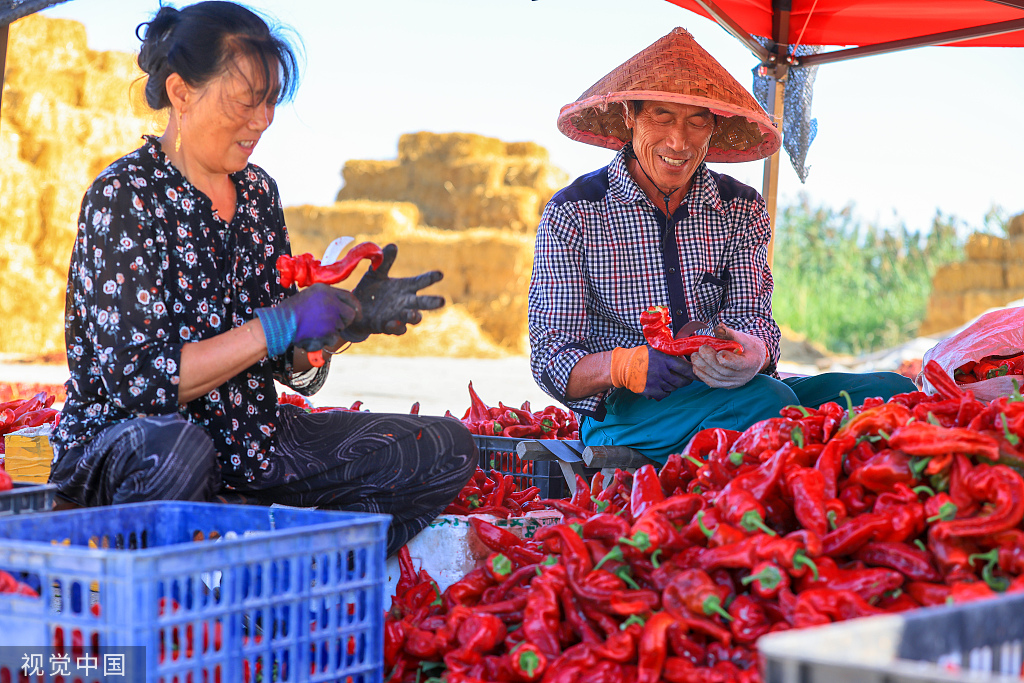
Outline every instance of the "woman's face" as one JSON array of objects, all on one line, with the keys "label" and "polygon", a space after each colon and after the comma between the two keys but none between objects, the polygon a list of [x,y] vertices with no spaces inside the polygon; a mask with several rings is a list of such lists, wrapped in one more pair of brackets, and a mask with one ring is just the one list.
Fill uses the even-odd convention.
[{"label": "woman's face", "polygon": [[[232,173],[244,169],[263,133],[272,123],[280,86],[275,80],[266,90],[266,95],[260,98],[262,73],[250,59],[239,59],[221,75],[194,91],[180,116],[181,152],[192,163],[199,163],[207,173]],[[276,74],[275,64],[270,72]]]}]

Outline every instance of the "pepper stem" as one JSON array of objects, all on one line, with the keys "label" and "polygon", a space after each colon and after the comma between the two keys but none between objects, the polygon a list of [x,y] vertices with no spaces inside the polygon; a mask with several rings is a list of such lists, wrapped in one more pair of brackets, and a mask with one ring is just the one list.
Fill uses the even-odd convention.
[{"label": "pepper stem", "polygon": [[771,536],[777,536],[776,532],[765,524],[764,520],[758,511],[752,509],[744,513],[740,520],[740,527],[749,532],[753,532],[759,530]]},{"label": "pepper stem", "polygon": [[689,455],[684,455],[683,458],[695,464],[698,468],[702,468],[706,463],[693,456]]},{"label": "pepper stem", "polygon": [[702,533],[709,539],[713,537],[714,532],[706,527],[703,522],[703,518],[705,514],[704,510],[700,510],[696,515],[698,526]]},{"label": "pepper stem", "polygon": [[651,544],[649,534],[639,531],[634,534],[633,538],[619,537],[618,542],[623,543],[643,552],[645,552],[651,548]]},{"label": "pepper stem", "polygon": [[792,408],[797,409],[801,412],[803,417],[809,417],[810,413],[808,409],[802,405],[796,404],[785,406],[786,410]]},{"label": "pepper stem", "polygon": [[819,573],[815,562],[811,558],[807,556],[803,550],[799,550],[794,554],[792,562],[794,570],[804,567],[810,568],[815,581],[819,579]]},{"label": "pepper stem", "polygon": [[650,559],[652,566],[656,569],[660,568],[660,563],[659,558],[662,553],[662,549],[659,548],[651,554]]},{"label": "pepper stem", "polygon": [[936,495],[934,490],[930,487],[926,485],[919,485],[911,490],[916,494],[920,495],[922,492],[927,494],[928,496],[932,496]]},{"label": "pepper stem", "polygon": [[732,465],[737,466],[741,465],[745,456],[745,453],[735,451],[730,453],[728,457],[729,461]]},{"label": "pepper stem", "polygon": [[941,505],[937,514],[926,519],[926,522],[933,523],[940,521],[950,521],[954,519],[959,508],[949,500]]},{"label": "pepper stem", "polygon": [[518,661],[519,669],[525,673],[527,677],[532,678],[535,672],[540,665],[540,661],[536,653],[531,649],[521,652],[518,656]]},{"label": "pepper stem", "polygon": [[716,595],[710,595],[703,601],[702,606],[704,613],[709,616],[713,614],[717,614],[727,621],[733,621],[734,619],[722,606],[720,597]]},{"label": "pepper stem", "polygon": [[604,555],[604,556],[593,568],[595,571],[601,568],[606,561],[624,561],[624,556],[621,548],[617,545]]},{"label": "pepper stem", "polygon": [[759,589],[763,591],[772,591],[781,583],[782,579],[780,570],[776,567],[769,565],[762,568],[759,572],[750,575],[741,579],[741,584],[745,586],[757,580]]},{"label": "pepper stem", "polygon": [[641,590],[640,586],[636,583],[630,575],[628,567],[624,565],[615,572],[615,575],[624,581],[628,585],[635,590]]},{"label": "pepper stem", "polygon": [[791,432],[791,436],[792,440],[797,447],[802,449],[804,446],[804,437],[802,429],[798,426],[794,426]]},{"label": "pepper stem", "polygon": [[1020,437],[1009,431],[1008,424],[1008,419],[1005,413],[1000,413],[1003,432],[1004,437],[1011,445],[1016,446],[1020,443]]}]

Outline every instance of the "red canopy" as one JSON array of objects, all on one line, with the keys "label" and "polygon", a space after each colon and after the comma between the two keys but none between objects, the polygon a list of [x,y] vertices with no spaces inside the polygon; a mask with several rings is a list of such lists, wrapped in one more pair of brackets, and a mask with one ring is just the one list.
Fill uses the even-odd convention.
[{"label": "red canopy", "polygon": [[1024,0],[716,0],[668,0],[674,4],[722,23],[716,15],[716,7],[748,33],[757,36],[772,38],[777,35],[778,25],[773,32],[773,15],[783,16],[788,10],[789,43],[809,45],[860,46],[913,39],[923,36],[963,31],[978,27],[1012,23],[987,30],[1011,31],[953,42],[927,43],[977,47],[1024,47]]}]

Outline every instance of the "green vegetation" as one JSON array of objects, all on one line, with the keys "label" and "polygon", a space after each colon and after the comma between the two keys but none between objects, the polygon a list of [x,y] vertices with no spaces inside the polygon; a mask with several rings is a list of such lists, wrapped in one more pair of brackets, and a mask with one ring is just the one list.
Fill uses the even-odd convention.
[{"label": "green vegetation", "polygon": [[[903,224],[888,227],[862,224],[854,218],[852,205],[837,211],[827,207],[811,205],[805,196],[799,203],[783,208],[778,220],[773,272],[775,280],[773,311],[777,321],[835,352],[856,354],[893,346],[914,337],[924,315],[934,273],[939,266],[962,259],[966,235],[976,230],[952,216],[937,212],[929,231],[911,231]],[[1003,235],[1006,217],[1000,208],[993,207],[978,230]]]}]

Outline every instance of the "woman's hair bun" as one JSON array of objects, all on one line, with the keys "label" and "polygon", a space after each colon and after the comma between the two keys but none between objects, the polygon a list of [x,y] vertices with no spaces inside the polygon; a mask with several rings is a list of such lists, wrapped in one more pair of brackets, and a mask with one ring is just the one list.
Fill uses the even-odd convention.
[{"label": "woman's hair bun", "polygon": [[[136,29],[136,35],[142,43],[138,59],[138,64],[143,71],[151,76],[155,75],[161,70],[161,66],[166,63],[167,53],[172,43],[169,38],[180,21],[180,12],[173,7],[163,6],[152,20],[138,25]],[[144,36],[139,34],[145,28]]]}]

